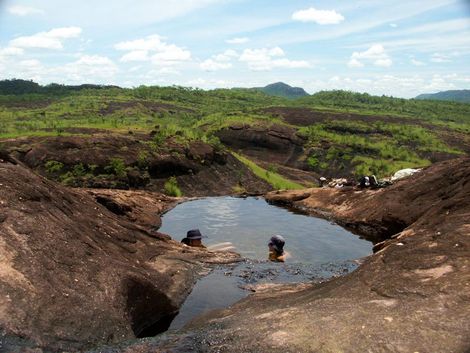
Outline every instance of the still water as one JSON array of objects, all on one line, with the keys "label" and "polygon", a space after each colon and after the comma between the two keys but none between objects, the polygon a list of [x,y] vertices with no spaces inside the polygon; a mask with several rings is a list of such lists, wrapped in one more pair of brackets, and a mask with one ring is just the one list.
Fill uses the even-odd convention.
[{"label": "still water", "polygon": [[[217,268],[205,277],[198,281],[177,316],[171,324],[170,329],[179,329],[195,317],[214,309],[225,308],[251,293],[246,289],[253,285],[268,283],[280,283],[317,281],[337,275],[342,275],[355,269],[358,265],[353,260],[369,255],[372,251],[372,244],[328,221],[321,219],[294,213],[286,209],[271,205],[261,198],[253,198],[213,197],[186,202],[177,206],[163,216],[161,232],[169,234],[176,240],[184,238],[188,230],[198,228],[205,237],[202,242],[208,246],[229,241],[243,257],[248,258],[244,263]],[[286,240],[285,249],[290,255],[285,264],[267,261],[269,238],[275,234],[281,234]]]},{"label": "still water", "polygon": [[206,238],[202,239],[205,245],[211,245],[223,242],[231,242],[239,253],[244,257],[256,260],[262,260],[267,259],[268,251],[267,243],[272,235],[280,233],[286,240],[285,249],[291,256],[287,262],[296,263],[321,264],[359,258],[371,253],[372,244],[326,220],[293,213],[286,209],[271,205],[261,198],[252,198],[214,197],[187,202],[179,205],[163,216],[163,222],[160,231],[169,234],[176,240],[184,238],[188,230],[198,228]]}]

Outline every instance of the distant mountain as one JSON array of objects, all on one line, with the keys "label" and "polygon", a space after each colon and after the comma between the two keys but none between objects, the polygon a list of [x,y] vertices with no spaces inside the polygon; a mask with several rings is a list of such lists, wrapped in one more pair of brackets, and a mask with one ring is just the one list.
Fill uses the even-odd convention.
[{"label": "distant mountain", "polygon": [[261,88],[256,88],[268,95],[282,97],[292,99],[303,97],[309,95],[303,88],[297,87],[293,87],[289,85],[282,82],[278,82],[266,86]]},{"label": "distant mountain", "polygon": [[447,91],[444,91],[433,94],[422,94],[417,96],[416,99],[440,100],[451,101],[453,101],[465,103],[470,103],[470,90],[451,90]]}]

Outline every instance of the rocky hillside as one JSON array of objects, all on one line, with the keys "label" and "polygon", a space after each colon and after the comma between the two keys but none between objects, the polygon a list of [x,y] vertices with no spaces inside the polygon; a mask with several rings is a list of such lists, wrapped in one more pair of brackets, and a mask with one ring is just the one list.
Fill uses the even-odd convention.
[{"label": "rocky hillside", "polygon": [[366,259],[359,269],[348,275],[319,284],[292,285],[274,288],[260,288],[258,292],[230,308],[213,313],[192,322],[181,333],[138,343],[120,352],[183,351],[189,347],[194,351],[215,352],[368,352],[447,352],[464,353],[470,350],[470,324],[467,314],[470,310],[470,230],[468,224],[470,208],[470,158],[439,163],[386,189],[364,191],[325,189],[271,193],[267,198],[273,202],[287,204],[312,213],[337,220],[366,236],[379,236],[386,241],[377,244],[375,254]]},{"label": "rocky hillside", "polygon": [[[209,196],[233,194],[240,190],[252,194],[262,194],[270,189],[269,185],[256,177],[246,167],[230,154],[205,143],[197,141],[186,144],[178,143],[171,138],[160,145],[156,145],[150,134],[114,134],[100,131],[91,136],[67,136],[12,139],[4,142],[4,148],[28,166],[45,176],[68,186],[93,188],[142,189],[163,193],[169,191],[164,188],[170,178],[175,177],[175,186],[186,196]],[[90,132],[82,128],[81,132]]]},{"label": "rocky hillside", "polygon": [[[363,175],[376,174],[379,178],[389,176],[400,169],[424,167],[436,162],[458,157],[470,153],[470,105],[455,102],[403,99],[341,91],[319,92],[296,99],[267,95],[255,89],[218,89],[207,91],[182,87],[140,87],[132,89],[100,86],[96,87],[51,85],[41,86],[32,81],[14,81],[3,82],[11,94],[0,96],[0,148],[14,146],[19,152],[34,155],[40,143],[44,144],[42,150],[50,148],[50,160],[42,161],[48,164],[49,176],[68,185],[102,187],[143,187],[161,191],[166,181],[154,176],[162,165],[173,166],[184,193],[191,195],[200,195],[207,191],[221,195],[238,183],[234,177],[243,166],[230,157],[230,148],[240,147],[236,152],[257,166],[304,186],[316,185],[319,176],[357,178]],[[195,191],[191,172],[203,172],[215,169],[226,180],[229,176],[230,184],[218,189],[210,173],[198,181],[208,179],[209,183]],[[75,158],[73,170],[69,170],[53,150],[67,151],[63,158]],[[279,158],[279,151],[269,148],[284,145],[292,153]],[[248,185],[237,185],[236,190],[260,191]],[[64,147],[54,146],[53,139],[64,142]],[[101,154],[99,163],[93,162],[99,149]],[[86,150],[81,161],[78,150]],[[33,165],[43,173],[45,166]],[[113,174],[119,174],[118,178],[108,178]],[[251,144],[248,138],[256,135]],[[200,154],[195,157],[192,150]]]}]

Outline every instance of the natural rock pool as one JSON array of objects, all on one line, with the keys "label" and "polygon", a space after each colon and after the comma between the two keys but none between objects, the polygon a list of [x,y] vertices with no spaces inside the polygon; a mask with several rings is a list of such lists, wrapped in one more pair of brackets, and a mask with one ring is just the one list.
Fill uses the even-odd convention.
[{"label": "natural rock pool", "polygon": [[[163,216],[160,231],[172,235],[175,240],[181,240],[189,229],[198,228],[205,237],[202,242],[208,246],[224,242],[232,243],[236,251],[248,259],[242,263],[218,268],[199,281],[181,309],[179,314],[172,323],[170,329],[178,329],[196,316],[213,309],[227,307],[250,293],[245,289],[251,285],[267,283],[283,283],[320,280],[349,272],[357,266],[356,260],[372,253],[372,244],[365,240],[326,220],[294,213],[286,209],[271,205],[261,198],[213,197],[182,203]],[[275,263],[267,261],[268,251],[267,243],[273,234],[280,234],[286,239],[285,250],[291,255],[285,263]]]}]

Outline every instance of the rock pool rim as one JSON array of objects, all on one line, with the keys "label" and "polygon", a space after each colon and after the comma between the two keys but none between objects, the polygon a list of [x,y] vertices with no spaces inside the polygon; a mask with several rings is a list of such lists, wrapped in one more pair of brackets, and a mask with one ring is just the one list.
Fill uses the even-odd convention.
[{"label": "rock pool rim", "polygon": [[[333,277],[338,277],[354,271],[363,259],[372,253],[371,243],[364,240],[360,241],[358,237],[336,224],[304,212],[294,212],[296,208],[282,207],[270,203],[263,197],[248,197],[218,196],[186,199],[186,205],[173,210],[174,214],[162,219],[162,231],[167,234],[184,236],[188,228],[198,226],[210,239],[209,246],[222,241],[230,241],[235,245],[243,263],[238,265],[215,266],[211,269],[224,272],[215,283],[213,278],[218,277],[213,271],[199,279],[180,310],[178,323],[170,326],[171,331],[179,331],[189,323],[209,311],[227,308],[242,299],[261,286],[268,284],[284,285],[290,283],[317,283]],[[293,255],[292,261],[283,264],[270,262],[267,258],[267,244],[272,234],[287,234],[292,231],[287,239],[288,249]],[[231,302],[233,296],[238,296],[239,288],[246,290],[242,296]],[[351,263],[348,268],[342,267],[345,262]],[[234,279],[225,281],[225,275]],[[231,299],[220,300],[221,295]],[[216,286],[212,288],[208,283]]]},{"label": "rock pool rim", "polygon": [[[345,229],[361,239],[363,239],[373,243],[374,245],[382,241],[382,239],[372,236],[366,232],[364,232],[356,225],[333,216],[331,212],[321,210],[302,206],[295,203],[269,199],[268,195],[272,193],[278,193],[288,190],[277,190],[262,194],[252,193],[219,195],[215,196],[210,195],[204,196],[175,198],[175,200],[170,207],[164,210],[160,215],[162,217],[181,204],[211,198],[221,198],[230,197],[238,199],[245,199],[249,198],[264,199],[266,203],[285,209],[294,214],[312,217],[326,220]],[[398,233],[407,227],[402,227],[404,228],[392,234]],[[168,235],[174,240],[175,240],[172,234]],[[303,200],[303,198],[296,200],[297,201]],[[160,226],[157,230],[161,228]]]}]

